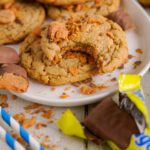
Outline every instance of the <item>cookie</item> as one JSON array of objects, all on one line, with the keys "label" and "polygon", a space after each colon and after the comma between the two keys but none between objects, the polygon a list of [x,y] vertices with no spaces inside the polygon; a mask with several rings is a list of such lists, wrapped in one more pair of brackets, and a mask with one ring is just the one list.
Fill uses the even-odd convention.
[{"label": "cookie", "polygon": [[93,14],[106,16],[115,11],[117,11],[120,5],[120,0],[94,0],[92,1],[88,1],[82,4],[65,6],[63,7],[52,6],[48,6],[48,16],[53,19],[55,20],[60,17],[67,18],[71,16],[76,14],[77,15],[90,14],[94,15]]},{"label": "cookie", "polygon": [[29,76],[34,79],[44,84],[51,85],[62,85],[67,83],[71,83],[84,80],[89,78],[93,76],[96,72],[96,66],[94,63],[94,61],[91,57],[86,54],[79,52],[68,52],[63,55],[63,59],[61,59],[61,61],[56,64],[55,64],[48,59],[45,55],[41,49],[41,37],[35,34],[30,34],[25,40],[22,44],[20,49],[20,53],[21,63],[28,73]]},{"label": "cookie", "polygon": [[0,5],[2,5],[14,2],[14,0],[0,0]]},{"label": "cookie", "polygon": [[107,19],[107,18],[100,16],[89,16],[86,15],[82,16],[75,16],[65,20],[57,21],[50,22],[49,24],[42,28],[41,35],[41,47],[45,55],[51,62],[56,63],[60,61],[63,57],[64,53],[68,52],[69,51],[74,51],[83,52],[88,54],[94,59],[99,73],[108,73],[113,71],[127,62],[128,58],[128,52],[127,43],[125,35],[125,33],[119,25],[112,21]]},{"label": "cookie", "polygon": [[76,4],[80,4],[88,0],[38,0],[39,2],[47,4],[55,5],[60,6],[69,5]]},{"label": "cookie", "polygon": [[15,2],[7,8],[1,7],[0,10],[0,44],[2,44],[15,43],[20,41],[32,31],[36,26],[40,26],[43,22],[45,18],[45,12],[44,8],[40,5],[36,3],[27,3],[16,1],[18,2]]}]

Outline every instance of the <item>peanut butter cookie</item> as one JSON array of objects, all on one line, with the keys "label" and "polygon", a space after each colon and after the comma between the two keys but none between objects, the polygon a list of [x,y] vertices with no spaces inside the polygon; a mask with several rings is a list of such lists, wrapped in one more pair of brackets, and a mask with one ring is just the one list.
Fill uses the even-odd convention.
[{"label": "peanut butter cookie", "polygon": [[107,18],[100,16],[89,16],[85,15],[83,16],[75,16],[68,19],[57,21],[50,22],[49,24],[42,28],[41,35],[41,48],[43,52],[48,59],[55,64],[56,63],[60,61],[63,57],[64,53],[71,51],[83,52],[89,54],[95,61],[95,63],[99,73],[106,73],[114,71],[117,68],[121,66],[128,61],[128,52],[127,43],[124,31],[122,29],[119,25],[112,21],[107,19]]},{"label": "peanut butter cookie", "polygon": [[9,4],[15,1],[13,0],[0,0],[0,5],[7,4]]},{"label": "peanut butter cookie", "polygon": [[40,26],[43,22],[45,17],[45,12],[43,7],[36,3],[26,3],[18,1],[17,1],[6,7],[5,6],[5,5],[0,7],[0,44],[4,44],[13,43],[19,42],[21,40],[33,30],[36,26]]},{"label": "peanut butter cookie", "polygon": [[48,4],[60,6],[69,5],[76,4],[80,4],[88,0],[38,0],[39,2]]},{"label": "peanut butter cookie", "polygon": [[120,0],[90,0],[92,1],[88,1],[82,4],[74,5],[65,6],[61,7],[53,6],[52,5],[48,6],[48,16],[53,19],[55,20],[60,17],[67,18],[71,16],[72,15],[77,15],[90,14],[94,15],[93,14],[106,16],[113,12],[118,10],[120,5]]},{"label": "peanut butter cookie", "polygon": [[20,50],[21,63],[28,73],[29,76],[38,81],[45,84],[52,85],[62,85],[67,83],[71,83],[84,80],[89,78],[96,74],[97,70],[93,58],[86,54],[81,52],[66,52],[61,60],[55,64],[47,58],[41,49],[41,38],[38,34],[33,33],[32,34],[28,36],[22,44]]}]

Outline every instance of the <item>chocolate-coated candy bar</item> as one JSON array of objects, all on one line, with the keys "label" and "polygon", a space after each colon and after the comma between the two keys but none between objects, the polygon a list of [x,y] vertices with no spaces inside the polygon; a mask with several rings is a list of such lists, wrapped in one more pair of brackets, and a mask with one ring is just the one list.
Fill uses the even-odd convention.
[{"label": "chocolate-coated candy bar", "polygon": [[126,30],[131,30],[135,28],[135,25],[132,19],[128,13],[121,8],[117,11],[112,13],[107,17],[117,23],[121,26],[123,30],[128,31]]},{"label": "chocolate-coated candy bar", "polygon": [[127,112],[123,109],[119,108],[119,106],[113,101],[111,97],[107,97],[94,109],[92,111],[85,119],[84,124],[93,134],[102,139],[111,141],[117,145],[120,149],[126,149],[128,146],[130,142],[131,136],[134,134],[138,134],[139,132],[139,131],[133,117]]}]

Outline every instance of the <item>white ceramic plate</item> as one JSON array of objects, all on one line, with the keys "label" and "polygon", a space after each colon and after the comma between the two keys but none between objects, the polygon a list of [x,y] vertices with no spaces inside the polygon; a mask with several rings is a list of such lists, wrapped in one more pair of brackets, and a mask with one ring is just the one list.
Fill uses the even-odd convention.
[{"label": "white ceramic plate", "polygon": [[[137,27],[135,31],[128,32],[126,35],[127,37],[129,49],[129,53],[136,57],[129,60],[129,61],[122,70],[117,70],[111,74],[107,74],[100,76],[93,77],[93,81],[94,80],[96,84],[103,84],[109,87],[97,92],[97,93],[90,95],[84,95],[79,93],[79,88],[74,87],[70,85],[58,86],[57,86],[55,91],[52,91],[50,86],[43,85],[37,82],[30,79],[30,84],[27,92],[22,94],[14,93],[16,95],[26,100],[38,103],[55,106],[77,106],[92,103],[100,99],[116,90],[117,90],[117,81],[113,82],[109,81],[114,77],[118,78],[118,75],[123,72],[126,73],[135,73],[139,74],[144,75],[150,66],[150,41],[149,43],[150,35],[150,21],[149,17],[139,4],[134,0],[124,0],[124,2],[123,6],[125,7],[132,17]],[[66,99],[62,99],[58,97],[64,92],[71,96],[70,97]],[[142,61],[141,65],[139,66],[135,69],[133,69],[133,63],[136,61]],[[138,48],[140,48],[143,50],[143,54],[139,54],[134,51]],[[67,91],[64,91],[64,89],[69,86],[71,86],[71,89]],[[14,47],[18,49],[18,45],[14,45],[11,47]]]}]

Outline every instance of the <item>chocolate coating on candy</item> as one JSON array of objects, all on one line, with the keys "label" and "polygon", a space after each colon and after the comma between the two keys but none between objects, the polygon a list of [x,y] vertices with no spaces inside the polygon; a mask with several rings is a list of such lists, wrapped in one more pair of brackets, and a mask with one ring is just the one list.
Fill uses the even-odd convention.
[{"label": "chocolate coating on candy", "polygon": [[139,131],[135,122],[131,115],[124,110],[119,108],[115,102],[114,103],[111,97],[108,97],[102,101],[85,119],[84,123],[87,128],[94,134],[98,137],[99,137],[105,140],[109,140],[116,144],[121,149],[126,149],[128,146],[130,142],[130,139],[133,134],[138,134],[139,132]]},{"label": "chocolate coating on candy", "polygon": [[18,65],[12,64],[5,64],[1,66],[0,69],[0,75],[2,75],[6,73],[11,73],[16,75],[21,76],[25,78],[27,78],[27,73],[25,69]]},{"label": "chocolate coating on candy", "polygon": [[146,7],[150,7],[150,1],[148,0],[139,0],[139,1],[142,5]]},{"label": "chocolate coating on candy", "polygon": [[0,46],[0,64],[4,64],[17,63],[19,62],[19,57],[17,53],[13,48],[2,46]]},{"label": "chocolate coating on candy", "polygon": [[123,30],[127,31],[128,30],[134,29],[135,27],[135,25],[132,19],[126,11],[125,11],[121,8],[117,11],[112,13],[107,17],[117,23],[121,26]]}]

